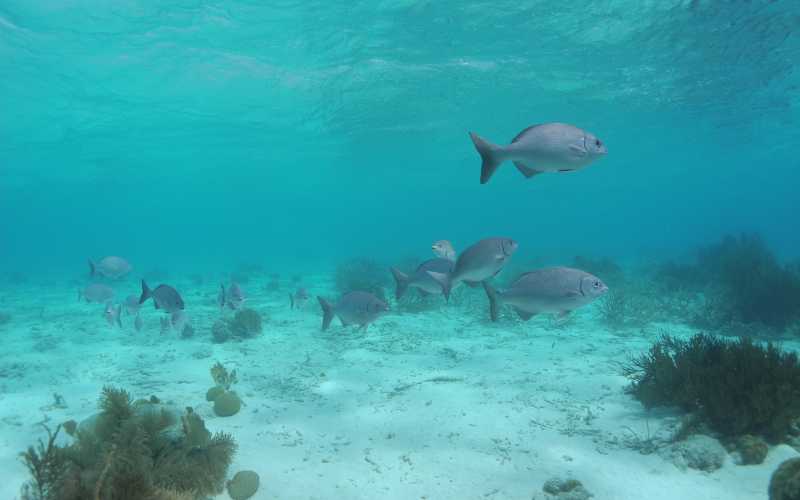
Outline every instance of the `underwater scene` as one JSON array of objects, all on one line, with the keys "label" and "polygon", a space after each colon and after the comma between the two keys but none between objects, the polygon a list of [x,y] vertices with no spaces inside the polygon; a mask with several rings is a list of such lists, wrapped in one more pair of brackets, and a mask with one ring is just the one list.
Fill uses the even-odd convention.
[{"label": "underwater scene", "polygon": [[0,500],[376,500],[673,500],[800,500],[800,68],[800,2],[757,0],[484,1],[0,0],[0,480]]}]

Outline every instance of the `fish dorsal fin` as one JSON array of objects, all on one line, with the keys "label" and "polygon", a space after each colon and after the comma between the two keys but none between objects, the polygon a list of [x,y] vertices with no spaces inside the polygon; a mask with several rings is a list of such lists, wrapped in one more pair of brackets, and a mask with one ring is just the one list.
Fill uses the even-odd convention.
[{"label": "fish dorsal fin", "polygon": [[516,311],[518,315],[523,321],[527,321],[532,317],[536,315],[536,313],[532,313],[528,312],[516,307],[514,307],[515,312]]},{"label": "fish dorsal fin", "polygon": [[517,142],[528,132],[534,128],[538,127],[540,125],[538,124],[534,125],[533,125],[526,128],[520,132],[513,138],[511,142],[512,144]]},{"label": "fish dorsal fin", "polygon": [[513,161],[515,166],[526,178],[530,178],[534,176],[542,173],[542,172],[534,169],[525,165],[521,162],[517,161]]}]

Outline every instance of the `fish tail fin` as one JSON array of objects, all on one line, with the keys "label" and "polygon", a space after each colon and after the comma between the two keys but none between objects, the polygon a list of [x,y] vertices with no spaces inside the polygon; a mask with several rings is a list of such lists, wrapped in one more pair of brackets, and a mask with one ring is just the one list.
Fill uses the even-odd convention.
[{"label": "fish tail fin", "polygon": [[294,309],[295,307],[295,301],[293,296],[292,293],[289,293],[290,305],[291,309]]},{"label": "fish tail fin", "polygon": [[139,300],[139,304],[143,304],[146,300],[152,296],[151,290],[150,289],[147,285],[144,279],[142,279],[141,283],[142,291]]},{"label": "fish tail fin", "polygon": [[488,299],[489,301],[490,317],[493,322],[497,321],[498,317],[499,309],[499,300],[497,291],[492,286],[488,281],[483,281],[482,283]]},{"label": "fish tail fin", "polygon": [[449,303],[449,299],[452,287],[452,281],[450,273],[440,273],[431,271],[427,271],[430,276],[441,286],[444,297]]},{"label": "fish tail fin", "polygon": [[90,270],[90,276],[94,277],[96,273],[96,266],[94,262],[90,259],[88,259],[88,263]]},{"label": "fish tail fin", "polygon": [[221,290],[221,294],[220,296],[221,298],[220,306],[223,310],[226,303],[226,293],[225,288],[223,283],[220,284]]},{"label": "fish tail fin", "polygon": [[327,301],[323,297],[318,296],[317,298],[319,302],[323,312],[322,331],[326,331],[334,317],[334,307]]},{"label": "fish tail fin", "polygon": [[483,184],[487,183],[498,167],[504,160],[501,147],[491,143],[470,131],[470,136],[477,151],[480,155],[482,160],[480,183]]},{"label": "fish tail fin", "polygon": [[396,282],[396,286],[395,299],[400,300],[405,293],[408,287],[410,281],[408,276],[400,271],[396,268],[392,267],[390,269]]}]

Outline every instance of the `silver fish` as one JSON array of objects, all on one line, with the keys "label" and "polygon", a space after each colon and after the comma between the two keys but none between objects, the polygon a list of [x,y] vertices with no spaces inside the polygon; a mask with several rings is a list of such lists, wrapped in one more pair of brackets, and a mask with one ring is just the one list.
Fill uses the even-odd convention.
[{"label": "silver fish", "polygon": [[95,263],[91,259],[88,261],[90,269],[90,275],[94,277],[98,274],[105,277],[113,279],[118,279],[128,274],[132,269],[131,265],[124,258],[113,256],[107,256]]},{"label": "silver fish", "polygon": [[493,144],[470,131],[470,136],[476,149],[482,158],[481,176],[480,180],[481,184],[487,183],[499,165],[505,161],[511,160],[519,171],[527,178],[546,172],[560,172],[577,170],[607,154],[607,148],[596,136],[572,125],[561,123],[547,123],[528,127],[518,134],[507,147]]},{"label": "silver fish", "polygon": [[322,330],[326,331],[335,315],[338,317],[344,326],[351,324],[357,324],[365,328],[382,314],[389,310],[388,305],[373,294],[360,291],[355,291],[344,294],[340,299],[336,305],[331,304],[321,297],[317,297],[323,312]]},{"label": "silver fish", "polygon": [[175,331],[182,332],[184,328],[188,323],[188,317],[183,310],[177,310],[170,315],[170,324]]},{"label": "silver fish", "polygon": [[138,314],[137,313],[134,323],[134,327],[137,332],[140,332],[143,326],[143,322],[140,315]]},{"label": "silver fish", "polygon": [[129,295],[126,299],[124,303],[125,309],[128,315],[138,315],[141,305],[138,298],[134,295]]},{"label": "silver fish", "polygon": [[82,298],[88,302],[106,303],[114,298],[114,290],[109,286],[102,284],[95,283],[89,285],[79,292],[79,300]]},{"label": "silver fish", "polygon": [[218,295],[218,303],[220,308],[224,308],[226,305],[231,309],[235,310],[241,307],[246,300],[246,298],[243,290],[238,283],[232,282],[227,291],[222,283],[220,286],[220,292]]},{"label": "silver fish", "polygon": [[439,258],[447,259],[455,262],[456,257],[456,253],[454,248],[450,241],[446,240],[438,240],[432,245],[432,249],[435,255]]},{"label": "silver fish", "polygon": [[453,287],[460,282],[476,285],[481,282],[490,279],[499,273],[517,249],[518,245],[514,240],[507,238],[488,238],[479,241],[466,249],[460,254],[451,273],[444,273],[433,271],[426,271],[435,281],[439,283],[446,300],[448,300]]},{"label": "silver fish", "polygon": [[104,316],[109,324],[112,326],[116,325],[121,328],[122,327],[121,320],[121,316],[122,306],[120,305],[114,307],[112,303],[108,302],[106,305],[104,312]]},{"label": "silver fish", "polygon": [[305,288],[298,288],[294,294],[289,294],[291,309],[299,309],[303,307],[308,300],[309,296]]},{"label": "silver fish", "polygon": [[419,265],[415,271],[410,276],[403,273],[396,268],[390,268],[396,282],[396,290],[395,297],[398,301],[405,293],[408,287],[416,288],[426,294],[439,294],[443,293],[442,285],[435,279],[431,275],[428,271],[448,275],[454,270],[455,262],[446,258],[438,258],[426,261]]},{"label": "silver fish", "polygon": [[609,289],[599,278],[578,269],[562,267],[553,267],[533,271],[523,274],[504,291],[495,290],[487,281],[483,283],[490,305],[491,320],[496,322],[500,307],[504,304],[511,305],[522,319],[526,320],[539,313],[555,313],[564,314],[592,302],[606,293]]},{"label": "silver fish", "polygon": [[152,290],[147,286],[146,282],[142,279],[142,292],[139,301],[140,305],[150,298],[153,298],[156,309],[161,309],[169,313],[184,309],[184,302],[177,290],[169,285],[161,284]]}]

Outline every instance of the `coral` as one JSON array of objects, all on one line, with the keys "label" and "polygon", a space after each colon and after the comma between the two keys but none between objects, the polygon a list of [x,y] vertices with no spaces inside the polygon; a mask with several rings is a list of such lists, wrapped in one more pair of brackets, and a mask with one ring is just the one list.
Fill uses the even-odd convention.
[{"label": "coral", "polygon": [[542,489],[552,500],[586,500],[594,496],[585,489],[580,481],[573,479],[563,479],[557,478],[552,478],[545,482]]},{"label": "coral", "polygon": [[219,396],[225,392],[225,388],[220,386],[216,386],[209,388],[206,394],[206,401],[212,402]]},{"label": "coral", "polygon": [[211,435],[200,417],[189,409],[180,418],[180,426],[176,427],[178,412],[153,399],[132,403],[130,395],[124,390],[105,387],[100,399],[100,413],[82,422],[74,432],[72,443],[64,446],[54,444],[59,430],[48,434],[48,445],[40,442],[38,448],[31,447],[22,456],[33,478],[22,488],[22,499],[27,500],[96,500],[103,499],[126,500],[183,500],[201,498],[222,492],[227,471],[236,449],[232,436],[222,433]]},{"label": "coral", "polygon": [[684,441],[677,442],[664,451],[668,458],[680,469],[690,468],[706,472],[712,472],[722,467],[727,453],[725,449],[717,440],[705,435],[692,435]]},{"label": "coral", "polygon": [[225,391],[214,399],[214,411],[217,416],[224,417],[232,416],[240,411],[242,402],[238,395],[232,391]]},{"label": "coral", "polygon": [[229,372],[221,363],[217,362],[211,369],[211,375],[216,384],[228,391],[232,385],[238,382],[237,374],[235,369]]},{"label": "coral", "polygon": [[783,462],[773,473],[771,477],[768,490],[769,494],[769,500],[800,500],[800,458],[793,458]]},{"label": "coral", "polygon": [[343,294],[353,291],[362,291],[372,293],[380,299],[385,301],[385,287],[390,286],[390,277],[385,268],[374,261],[366,258],[355,258],[342,263],[337,266],[335,274],[335,284],[338,291]]},{"label": "coral", "polygon": [[766,442],[762,439],[748,434],[740,437],[735,441],[734,446],[736,458],[736,462],[741,465],[755,465],[763,463],[768,453],[769,448]]},{"label": "coral", "polygon": [[732,341],[706,334],[698,334],[687,340],[681,340],[665,335],[651,346],[648,352],[631,360],[621,371],[633,381],[627,390],[647,408],[658,406],[677,406],[688,412],[694,412],[714,430],[724,436],[735,437],[747,434],[761,435],[771,441],[779,441],[785,438],[790,429],[792,421],[800,414],[800,367],[796,353],[783,351],[771,343],[762,346],[749,339]]},{"label": "coral", "polygon": [[235,474],[232,480],[228,481],[226,485],[228,493],[233,500],[246,500],[254,495],[258,489],[259,485],[259,477],[257,473],[253,471],[245,470],[247,471],[240,471]]},{"label": "coral", "polygon": [[233,319],[229,321],[229,326],[231,333],[234,337],[245,338],[256,336],[262,332],[262,317],[257,311],[248,308],[237,311]]},{"label": "coral", "polygon": [[218,343],[222,343],[228,340],[232,335],[228,321],[222,320],[218,320],[213,323],[212,328],[212,338],[214,342]]}]

